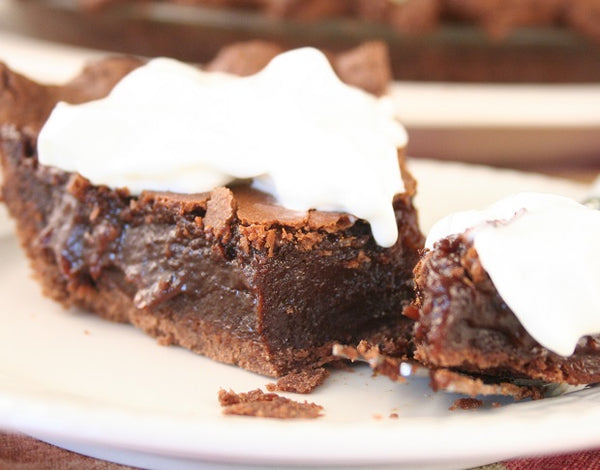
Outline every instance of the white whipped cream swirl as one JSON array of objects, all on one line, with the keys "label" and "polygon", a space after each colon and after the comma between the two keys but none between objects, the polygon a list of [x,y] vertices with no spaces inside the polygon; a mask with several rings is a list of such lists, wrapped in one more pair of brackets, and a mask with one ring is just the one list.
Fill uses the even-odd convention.
[{"label": "white whipped cream swirl", "polygon": [[407,133],[395,118],[391,101],[376,97],[341,82],[322,53],[309,47],[279,54],[265,69],[254,76],[241,78],[221,73],[209,73],[171,59],[158,58],[135,70],[121,80],[106,98],[78,105],[59,103],[40,133],[38,145],[40,163],[80,173],[94,184],[128,188],[134,195],[146,190],[192,193],[204,192],[239,179],[255,178],[255,184],[273,194],[284,207],[300,211],[312,209],[347,212],[370,223],[375,240],[382,246],[391,246],[397,240],[397,228],[392,205],[393,196],[404,190],[397,159],[397,150],[407,144]]}]

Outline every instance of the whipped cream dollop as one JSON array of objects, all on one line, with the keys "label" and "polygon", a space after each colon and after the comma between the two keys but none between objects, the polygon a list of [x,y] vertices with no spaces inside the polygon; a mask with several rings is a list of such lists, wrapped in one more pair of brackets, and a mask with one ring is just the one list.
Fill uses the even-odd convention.
[{"label": "whipped cream dollop", "polygon": [[122,79],[106,98],[78,105],[58,103],[37,139],[40,163],[79,173],[94,184],[128,188],[135,195],[144,190],[198,193],[242,179],[254,178],[254,185],[273,194],[282,206],[299,211],[312,209],[347,212],[370,223],[376,242],[383,246],[391,246],[397,240],[397,227],[392,204],[393,195],[404,190],[396,152],[407,144],[407,133],[397,120],[390,100],[376,97],[341,82],[324,55],[316,49],[304,48],[277,55],[259,74],[242,78],[221,73],[207,72],[171,59],[158,58],[135,70]]},{"label": "whipped cream dollop", "polygon": [[594,210],[565,197],[536,193],[522,193],[502,200],[483,211],[470,211],[449,215],[433,226],[427,238],[426,246],[431,248],[437,240],[450,235],[465,232],[472,239],[482,264],[502,298],[515,314],[528,333],[543,346],[563,356],[571,356],[581,336],[600,334],[600,211]]}]

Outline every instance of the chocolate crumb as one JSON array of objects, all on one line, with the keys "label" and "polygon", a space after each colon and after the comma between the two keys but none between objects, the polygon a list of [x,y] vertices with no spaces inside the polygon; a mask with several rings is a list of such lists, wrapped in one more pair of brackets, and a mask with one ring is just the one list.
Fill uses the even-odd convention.
[{"label": "chocolate crumb", "polygon": [[280,378],[276,383],[271,383],[266,385],[267,390],[270,392],[280,391],[281,392],[289,392],[307,394],[313,391],[318,386],[322,384],[329,375],[328,369],[322,368],[309,369],[296,373],[292,373]]},{"label": "chocolate crumb", "polygon": [[334,355],[348,359],[353,362],[358,361],[362,361],[367,362],[375,374],[380,374],[386,376],[394,381],[401,382],[405,382],[405,378],[400,375],[399,369],[402,358],[389,356],[382,353],[379,345],[375,345],[363,339],[356,347],[344,345],[336,344],[333,349]]},{"label": "chocolate crumb", "polygon": [[389,416],[389,418],[394,419],[398,419],[399,417],[398,413],[391,413]]},{"label": "chocolate crumb", "polygon": [[503,382],[487,383],[481,377],[477,377],[445,369],[436,369],[430,371],[430,386],[435,391],[444,390],[456,393],[460,393],[474,397],[478,395],[498,395],[511,396],[516,400],[521,400],[526,398],[537,399],[543,398],[543,390],[541,386],[533,385],[518,385],[513,383]]},{"label": "chocolate crumb", "polygon": [[[536,400],[543,398],[543,388],[538,385],[519,385],[514,383],[498,381],[491,377],[476,376],[443,368],[429,370],[430,386],[433,391],[441,390],[468,395],[472,397],[479,395],[501,395],[510,396],[517,400],[529,398]],[[336,344],[333,349],[333,354],[350,360],[367,362],[376,374],[384,375],[394,381],[405,382],[406,378],[400,374],[400,366],[404,358],[389,356],[381,352],[379,345],[375,345],[363,340],[355,347]]]},{"label": "chocolate crumb", "polygon": [[455,400],[453,404],[448,410],[455,410],[459,409],[466,410],[472,410],[480,408],[483,404],[483,401],[475,398],[460,398]]},{"label": "chocolate crumb", "polygon": [[283,419],[313,419],[322,416],[323,407],[319,405],[305,401],[299,402],[282,397],[274,393],[264,393],[259,388],[246,393],[237,393],[231,390],[228,391],[221,389],[218,394],[219,403],[223,408],[223,413],[227,415],[232,415],[261,417]]}]

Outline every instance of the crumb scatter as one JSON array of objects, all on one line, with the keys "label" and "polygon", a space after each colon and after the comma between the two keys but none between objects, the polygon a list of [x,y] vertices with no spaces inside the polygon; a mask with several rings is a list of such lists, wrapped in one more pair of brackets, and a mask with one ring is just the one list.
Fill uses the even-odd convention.
[{"label": "crumb scatter", "polygon": [[449,409],[451,410],[455,410],[459,409],[464,410],[472,410],[479,409],[483,405],[483,401],[479,399],[473,398],[460,398],[455,401]]},{"label": "crumb scatter", "polygon": [[274,393],[265,393],[259,389],[243,393],[237,393],[232,390],[228,390],[220,389],[218,395],[219,402],[223,409],[223,414],[228,415],[248,416],[257,417],[285,419],[313,419],[322,416],[323,407],[314,403],[295,401],[281,396]]}]

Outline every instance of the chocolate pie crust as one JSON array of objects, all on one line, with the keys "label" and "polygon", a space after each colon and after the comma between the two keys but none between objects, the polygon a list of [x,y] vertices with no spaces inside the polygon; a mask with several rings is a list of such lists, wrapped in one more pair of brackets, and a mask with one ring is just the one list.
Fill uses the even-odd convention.
[{"label": "chocolate pie crust", "polygon": [[18,236],[45,295],[68,307],[83,308],[111,321],[129,322],[164,344],[176,344],[217,360],[273,377],[316,367],[335,359],[331,354],[332,343],[352,344],[372,334],[383,337],[395,335],[406,349],[412,321],[400,313],[412,297],[412,271],[423,243],[412,201],[416,185],[399,155],[406,192],[396,195],[393,202],[399,231],[399,241],[389,249],[376,245],[369,224],[348,214],[316,211],[294,212],[277,205],[273,198],[242,183],[196,195],[146,191],[136,198],[126,190],[93,185],[80,175],[40,164],[36,152],[36,135],[57,101],[82,102],[104,96],[122,76],[142,63],[137,59],[121,57],[102,60],[87,67],[80,76],[62,86],[49,86],[36,83],[2,66],[0,70],[0,138],[3,175],[2,198],[16,222]]}]

